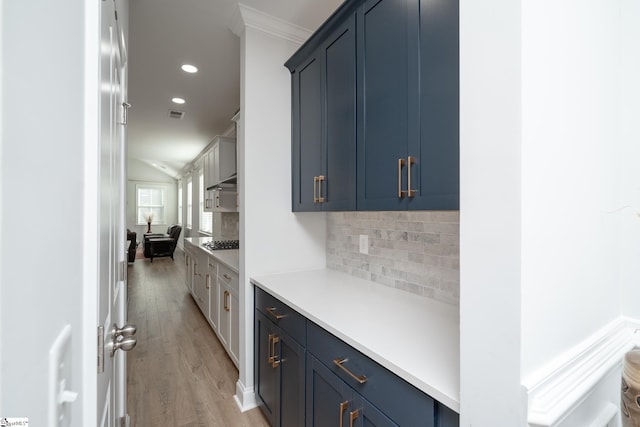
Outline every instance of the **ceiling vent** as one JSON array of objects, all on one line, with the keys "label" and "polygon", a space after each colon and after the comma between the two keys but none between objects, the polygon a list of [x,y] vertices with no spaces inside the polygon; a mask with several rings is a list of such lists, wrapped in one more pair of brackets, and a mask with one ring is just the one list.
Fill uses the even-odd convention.
[{"label": "ceiling vent", "polygon": [[180,111],[174,110],[169,110],[169,117],[175,119],[183,119],[185,113]]}]

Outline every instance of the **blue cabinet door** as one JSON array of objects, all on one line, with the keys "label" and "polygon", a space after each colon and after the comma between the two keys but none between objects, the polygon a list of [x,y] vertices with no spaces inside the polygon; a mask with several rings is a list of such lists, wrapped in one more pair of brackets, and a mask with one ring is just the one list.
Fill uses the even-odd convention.
[{"label": "blue cabinet door", "polygon": [[319,361],[314,357],[308,353],[307,356],[307,365],[306,388],[307,397],[306,406],[306,427],[334,427],[340,425],[349,426],[349,421],[348,417],[350,411],[356,409],[351,402],[352,398],[350,389],[344,382],[329,370]]},{"label": "blue cabinet door", "polygon": [[297,70],[292,75],[292,102],[293,106],[292,127],[292,207],[293,211],[312,211],[322,209],[316,201],[318,186],[317,179],[322,173],[322,106],[321,83],[321,61],[317,55],[313,55]]},{"label": "blue cabinet door", "polygon": [[417,2],[406,0],[374,0],[365,2],[357,11],[358,43],[358,148],[357,175],[358,210],[394,210],[407,208],[406,198],[398,198],[398,188],[406,189],[406,173],[398,174],[398,160],[407,158],[407,147],[410,94],[415,92],[415,79],[409,67],[409,58],[416,55],[409,51],[409,30],[418,24]]},{"label": "blue cabinet door", "polygon": [[305,348],[274,324],[259,311],[255,309],[255,356],[254,365],[255,387],[259,405],[272,427],[298,427],[304,425],[305,413]]},{"label": "blue cabinet door", "polygon": [[254,331],[254,368],[256,396],[260,407],[271,426],[275,426],[278,415],[279,408],[280,394],[278,384],[278,372],[269,361],[271,349],[271,342],[274,331],[274,327],[270,321],[257,310],[255,310]]},{"label": "blue cabinet door", "polygon": [[280,384],[280,411],[279,409],[280,418],[279,423],[275,424],[281,427],[299,427],[304,426],[305,418],[305,370],[306,362],[305,357],[306,353],[304,348],[287,334],[281,331],[278,334],[279,341],[274,347],[276,357],[280,374],[279,380]]},{"label": "blue cabinet door", "polygon": [[322,46],[323,74],[322,78],[323,84],[326,135],[324,139],[323,157],[323,172],[324,180],[321,186],[323,200],[321,204],[324,211],[347,211],[356,209],[356,52],[355,15],[351,15],[346,21],[336,29]]},{"label": "blue cabinet door", "polygon": [[419,123],[412,123],[410,128],[420,131],[408,139],[408,155],[413,157],[416,163],[412,167],[412,184],[416,190],[415,196],[408,199],[409,209],[440,210],[459,210],[459,6],[457,0],[422,0],[420,7],[420,30],[415,39],[419,41],[419,117],[412,115],[411,120],[419,119]]}]

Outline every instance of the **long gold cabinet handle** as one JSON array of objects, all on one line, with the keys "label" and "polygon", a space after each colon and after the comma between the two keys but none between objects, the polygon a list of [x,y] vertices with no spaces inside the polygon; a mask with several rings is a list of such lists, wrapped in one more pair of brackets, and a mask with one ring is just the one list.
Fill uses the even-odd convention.
[{"label": "long gold cabinet handle", "polygon": [[348,358],[341,358],[343,359],[337,358],[339,359],[333,359],[334,364],[337,366],[360,384],[363,384],[367,382],[367,377],[364,375],[357,376],[347,368],[343,365],[348,361]]},{"label": "long gold cabinet handle", "polygon": [[344,412],[348,407],[348,401],[345,401],[340,403],[339,422],[339,426],[342,427],[343,427],[343,416]]},{"label": "long gold cabinet handle", "polygon": [[[408,156],[407,160],[400,158],[397,163],[398,173],[398,198],[402,198],[406,196],[411,198],[415,196],[416,190],[411,189],[411,168],[412,164],[415,164],[415,157],[411,156]],[[406,163],[407,165],[407,190],[402,190],[402,169]]]},{"label": "long gold cabinet handle", "polygon": [[350,412],[350,427],[353,427],[354,425],[355,420],[358,418],[359,414],[359,410],[355,410],[355,411]]},{"label": "long gold cabinet handle", "polygon": [[404,167],[405,161],[404,159],[400,158],[398,161],[397,165],[398,171],[398,179],[397,177],[398,185],[398,198],[403,198],[406,192],[402,190],[402,168]]},{"label": "long gold cabinet handle", "polygon": [[268,363],[271,364],[272,368],[277,368],[280,362],[275,354],[275,345],[279,342],[279,338],[277,335],[273,334],[269,334],[269,352]]},{"label": "long gold cabinet handle", "polygon": [[318,187],[319,178],[318,176],[314,176],[313,179],[314,180],[313,187],[313,201],[314,203],[318,203],[317,189]]},{"label": "long gold cabinet handle", "polygon": [[318,176],[318,202],[320,203],[324,203],[326,202],[326,198],[322,196],[322,184],[326,179],[326,177],[322,175]]},{"label": "long gold cabinet handle", "polygon": [[278,321],[285,317],[286,317],[286,315],[280,314],[278,314],[275,312],[276,308],[274,307],[270,307],[266,308],[266,311]]},{"label": "long gold cabinet handle", "polygon": [[407,196],[410,197],[414,197],[416,192],[416,191],[412,189],[411,182],[411,165],[415,163],[415,158],[411,156],[408,156],[407,162],[408,166],[407,171],[408,169],[408,179],[407,181],[408,185]]},{"label": "long gold cabinet handle", "polygon": [[208,274],[206,274],[206,288],[209,289],[210,289],[211,285],[210,284],[210,275]]},{"label": "long gold cabinet handle", "polygon": [[225,290],[223,294],[223,299],[224,307],[223,307],[226,312],[230,311],[230,309],[228,305],[228,299],[227,299],[230,294],[229,292]]}]

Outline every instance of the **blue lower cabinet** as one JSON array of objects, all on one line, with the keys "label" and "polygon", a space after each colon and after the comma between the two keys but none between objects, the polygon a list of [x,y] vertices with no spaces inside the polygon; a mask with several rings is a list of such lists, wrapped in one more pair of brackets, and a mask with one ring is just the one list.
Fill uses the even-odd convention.
[{"label": "blue lower cabinet", "polygon": [[396,427],[399,425],[392,421],[381,411],[365,399],[343,381],[321,362],[308,353],[307,358],[307,427],[331,427],[338,426],[361,427]]},{"label": "blue lower cabinet", "polygon": [[304,390],[305,356],[305,349],[258,310],[255,310],[255,352],[254,369],[256,396],[260,407],[271,425],[281,427],[298,427],[304,425],[304,410],[305,394]]},{"label": "blue lower cabinet", "polygon": [[255,351],[254,370],[256,397],[263,412],[272,427],[398,427],[459,427],[459,415],[357,350],[263,291],[256,288],[254,332]]}]

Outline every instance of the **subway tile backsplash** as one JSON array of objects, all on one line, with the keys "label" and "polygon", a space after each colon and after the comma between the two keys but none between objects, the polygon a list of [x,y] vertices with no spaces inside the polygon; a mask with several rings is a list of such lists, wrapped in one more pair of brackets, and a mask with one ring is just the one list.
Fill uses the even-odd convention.
[{"label": "subway tile backsplash", "polygon": [[[340,271],[385,285],[454,305],[459,305],[460,274],[459,269],[459,211],[410,211],[408,212],[340,212],[327,214],[327,268]],[[368,254],[362,254],[359,250],[360,235],[368,235]]]}]

